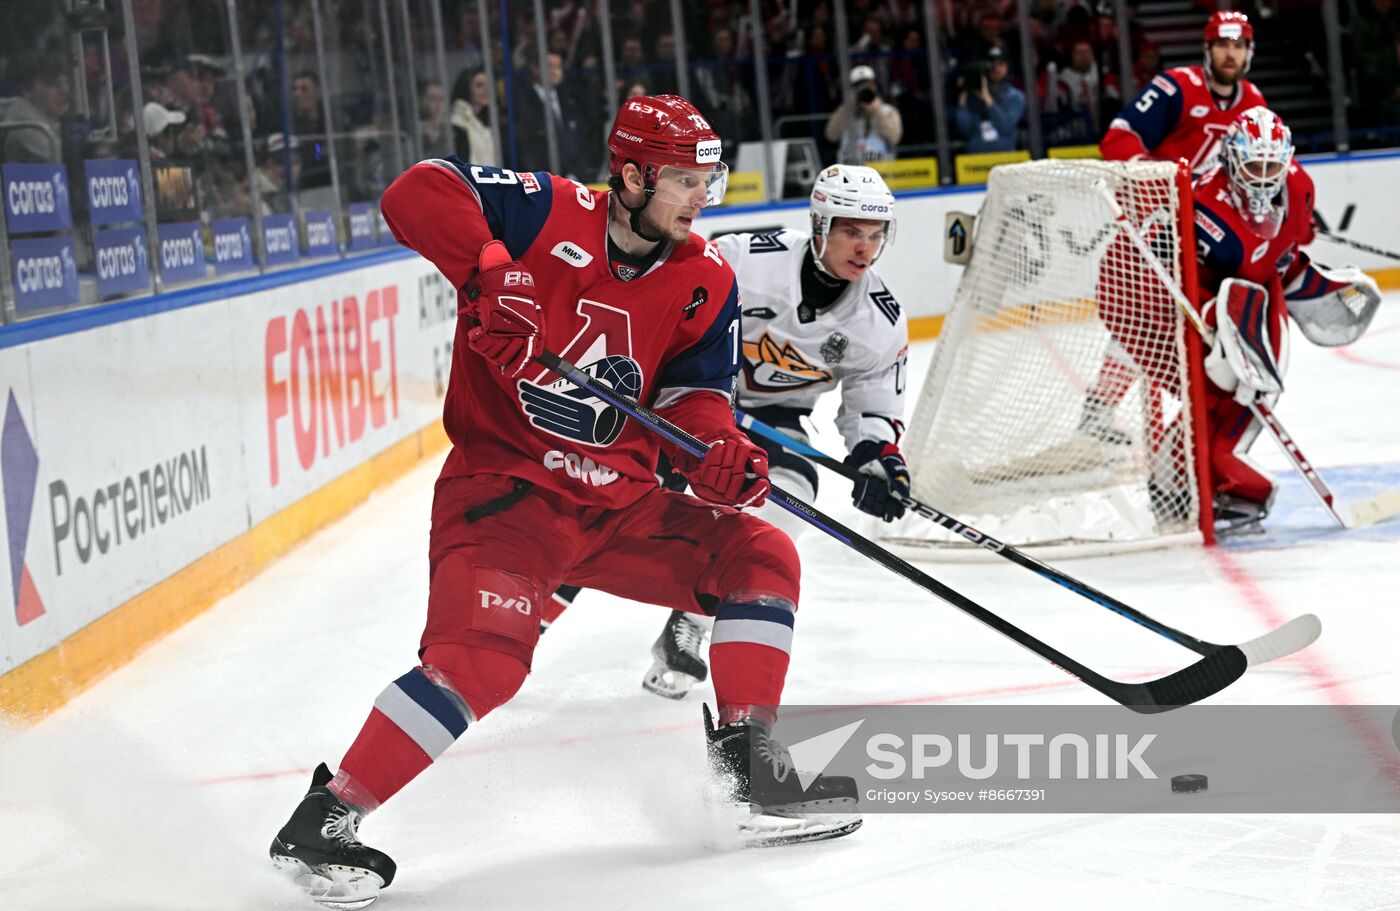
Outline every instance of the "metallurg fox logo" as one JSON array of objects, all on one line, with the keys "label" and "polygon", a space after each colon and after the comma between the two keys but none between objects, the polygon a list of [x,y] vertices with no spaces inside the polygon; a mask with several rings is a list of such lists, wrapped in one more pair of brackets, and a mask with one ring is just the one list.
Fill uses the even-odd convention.
[{"label": "metallurg fox logo", "polygon": [[772,392],[786,391],[833,382],[834,377],[831,371],[812,362],[789,341],[780,344],[766,331],[758,340],[743,342],[744,368],[749,387],[755,391]]}]

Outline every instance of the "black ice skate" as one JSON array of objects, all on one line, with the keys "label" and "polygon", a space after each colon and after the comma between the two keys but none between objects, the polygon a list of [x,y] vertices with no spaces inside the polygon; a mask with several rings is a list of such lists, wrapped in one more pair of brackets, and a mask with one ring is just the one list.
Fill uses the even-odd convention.
[{"label": "black ice skate", "polygon": [[362,813],[341,800],[326,787],[333,776],[324,763],[314,771],[311,787],[287,823],[272,842],[269,853],[275,866],[288,875],[314,900],[328,907],[349,910],[365,908],[376,900],[380,891],[393,881],[397,865],[385,853],[361,844],[355,830]]},{"label": "black ice skate", "polygon": [[1264,533],[1262,521],[1269,514],[1276,492],[1276,488],[1264,503],[1229,494],[1217,494],[1214,498],[1215,531],[1219,538],[1231,538]]},{"label": "black ice skate", "polygon": [[835,838],[855,832],[864,821],[855,811],[858,800],[856,783],[851,777],[815,775],[804,789],[786,748],[773,739],[766,725],[753,719],[731,723],[716,729],[708,705],[703,708],[710,767],[724,790],[726,801],[748,811],[737,818],[742,839],[749,846],[771,846]]},{"label": "black ice skate", "polygon": [[1129,446],[1133,441],[1129,435],[1113,426],[1113,410],[1109,405],[1094,398],[1085,399],[1078,430],[1092,438],[1112,446]]},{"label": "black ice skate", "polygon": [[652,650],[654,661],[641,684],[646,691],[668,698],[681,700],[694,685],[707,679],[708,669],[702,654],[705,632],[701,624],[684,612],[677,610],[672,612]]}]

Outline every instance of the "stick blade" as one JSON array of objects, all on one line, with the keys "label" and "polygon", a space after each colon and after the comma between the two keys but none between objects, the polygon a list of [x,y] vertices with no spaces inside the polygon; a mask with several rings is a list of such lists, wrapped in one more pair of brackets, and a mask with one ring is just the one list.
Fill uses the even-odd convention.
[{"label": "stick blade", "polygon": [[1242,676],[1249,666],[1244,654],[1237,646],[1224,646],[1189,666],[1168,676],[1142,684],[1129,685],[1120,702],[1134,711],[1145,714],[1161,713],[1202,700],[1226,688]]},{"label": "stick blade", "polygon": [[1304,614],[1265,634],[1236,646],[1243,652],[1250,668],[1297,652],[1308,646],[1321,635],[1321,622],[1314,614]]},{"label": "stick blade", "polygon": [[1349,513],[1349,527],[1363,527],[1380,522],[1400,514],[1400,490],[1390,490],[1365,499],[1346,503]]}]

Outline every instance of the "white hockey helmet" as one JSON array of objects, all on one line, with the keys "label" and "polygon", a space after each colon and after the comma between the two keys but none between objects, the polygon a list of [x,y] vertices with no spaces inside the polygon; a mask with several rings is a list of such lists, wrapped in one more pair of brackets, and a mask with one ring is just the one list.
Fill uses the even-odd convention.
[{"label": "white hockey helmet", "polygon": [[822,170],[814,183],[810,198],[810,211],[812,231],[810,246],[814,259],[820,268],[828,234],[834,217],[883,221],[889,223],[881,246],[872,259],[872,264],[893,241],[896,227],[893,195],[878,172],[867,166],[836,164]]},{"label": "white hockey helmet", "polygon": [[1227,173],[1234,205],[1254,232],[1266,239],[1276,236],[1285,214],[1283,195],[1294,150],[1289,129],[1277,115],[1267,108],[1260,106],[1244,111],[1231,125],[1222,142],[1221,163]]}]

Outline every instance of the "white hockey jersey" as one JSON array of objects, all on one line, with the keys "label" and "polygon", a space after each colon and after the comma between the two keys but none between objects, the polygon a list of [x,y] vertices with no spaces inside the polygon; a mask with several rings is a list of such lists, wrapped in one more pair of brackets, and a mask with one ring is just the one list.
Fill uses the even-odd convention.
[{"label": "white hockey jersey", "polygon": [[810,412],[819,397],[841,385],[842,400],[836,422],[849,450],[864,438],[896,443],[903,431],[908,342],[907,318],[893,295],[872,269],[851,283],[834,303],[819,311],[801,304],[800,268],[810,242],[808,233],[781,230],[769,233],[723,235],[714,241],[737,275],[740,294],[743,346],[739,392],[740,408],[782,406]]}]

